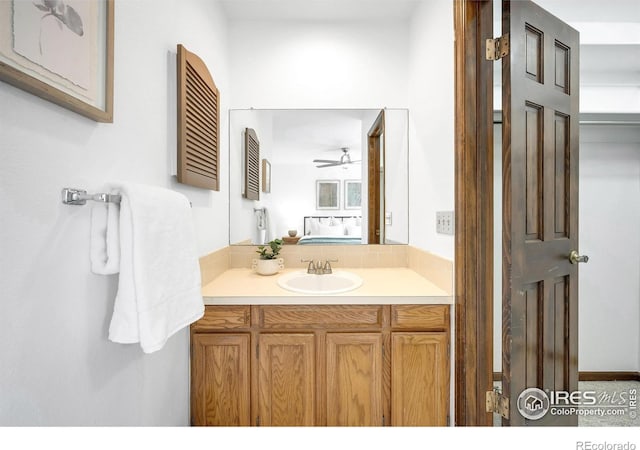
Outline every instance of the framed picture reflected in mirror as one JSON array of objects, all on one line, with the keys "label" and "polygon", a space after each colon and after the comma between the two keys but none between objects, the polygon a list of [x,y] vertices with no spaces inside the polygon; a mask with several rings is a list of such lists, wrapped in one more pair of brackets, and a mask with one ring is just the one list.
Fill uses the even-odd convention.
[{"label": "framed picture reflected in mirror", "polygon": [[361,209],[362,201],[362,195],[361,184],[362,184],[360,180],[345,180],[344,183],[344,209]]},{"label": "framed picture reflected in mirror", "polygon": [[339,209],[340,191],[340,180],[316,180],[316,209],[320,210],[325,209]]}]

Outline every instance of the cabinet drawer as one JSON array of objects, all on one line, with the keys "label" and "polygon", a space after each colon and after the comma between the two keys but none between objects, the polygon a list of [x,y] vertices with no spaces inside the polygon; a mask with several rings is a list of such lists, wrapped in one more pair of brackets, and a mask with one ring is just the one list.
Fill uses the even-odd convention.
[{"label": "cabinet drawer", "polygon": [[259,319],[259,326],[266,329],[277,328],[302,328],[311,327],[334,328],[369,328],[382,326],[382,306],[372,305],[351,305],[347,306],[337,305],[318,306],[314,305],[298,305],[296,306],[265,306],[260,308]]},{"label": "cabinet drawer", "polygon": [[448,305],[392,305],[391,322],[393,328],[412,329],[425,329],[446,330],[449,326],[449,309]]},{"label": "cabinet drawer", "polygon": [[204,317],[196,322],[192,326],[192,331],[198,332],[214,330],[249,328],[250,324],[250,306],[246,305],[238,306],[215,306],[207,305],[205,309]]}]

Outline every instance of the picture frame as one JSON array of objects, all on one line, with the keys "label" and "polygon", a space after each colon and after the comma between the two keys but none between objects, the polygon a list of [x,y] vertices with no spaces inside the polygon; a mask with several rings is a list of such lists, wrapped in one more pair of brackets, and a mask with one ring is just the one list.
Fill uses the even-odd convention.
[{"label": "picture frame", "polygon": [[113,123],[114,0],[60,0],[56,2],[8,0],[0,0],[0,80],[98,122]]},{"label": "picture frame", "polygon": [[262,159],[262,193],[271,193],[271,166],[270,162],[266,159]]},{"label": "picture frame", "polygon": [[340,180],[316,180],[316,210],[335,210],[339,209],[340,195]]},{"label": "picture frame", "polygon": [[344,180],[344,209],[351,209],[349,210],[361,209],[362,203],[362,185],[361,180]]}]

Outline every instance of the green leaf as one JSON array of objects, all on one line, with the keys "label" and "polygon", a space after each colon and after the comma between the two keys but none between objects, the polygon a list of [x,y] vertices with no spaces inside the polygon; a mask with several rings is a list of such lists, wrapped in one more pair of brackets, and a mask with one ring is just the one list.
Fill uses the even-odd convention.
[{"label": "green leaf", "polygon": [[51,10],[45,6],[44,6],[40,4],[34,3],[34,6],[40,10],[41,11],[45,12],[49,12]]}]

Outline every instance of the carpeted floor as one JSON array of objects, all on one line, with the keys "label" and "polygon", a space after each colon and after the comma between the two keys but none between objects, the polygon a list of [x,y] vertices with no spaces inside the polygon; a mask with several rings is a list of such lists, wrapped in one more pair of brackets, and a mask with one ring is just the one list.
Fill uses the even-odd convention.
[{"label": "carpeted floor", "polygon": [[[609,381],[603,382],[586,381],[578,383],[580,391],[594,391],[598,400],[610,399],[608,403],[624,405],[623,414],[613,416],[590,416],[592,415],[579,416],[579,426],[597,427],[606,426],[640,426],[640,405],[638,405],[638,397],[640,394],[640,382],[636,381]],[[629,397],[634,390],[636,397],[636,407],[634,411],[636,415],[635,419],[631,417],[631,410],[628,409],[629,403]]]},{"label": "carpeted floor", "polygon": [[[622,406],[623,415],[579,415],[578,420],[578,425],[582,427],[604,427],[631,426],[640,427],[640,382],[636,381],[613,381],[597,382],[585,381],[579,383],[579,390],[583,392],[588,391],[594,391],[597,403],[602,406],[601,410],[608,411],[616,409],[609,406],[618,405]],[[636,401],[636,405],[635,409],[629,408],[630,402],[630,398],[635,391]],[[496,414],[494,414],[494,426],[501,426],[501,418]],[[501,382],[495,382],[493,386],[500,388]],[[632,418],[632,412],[637,416]],[[580,407],[586,409],[588,409],[592,407]]]}]

